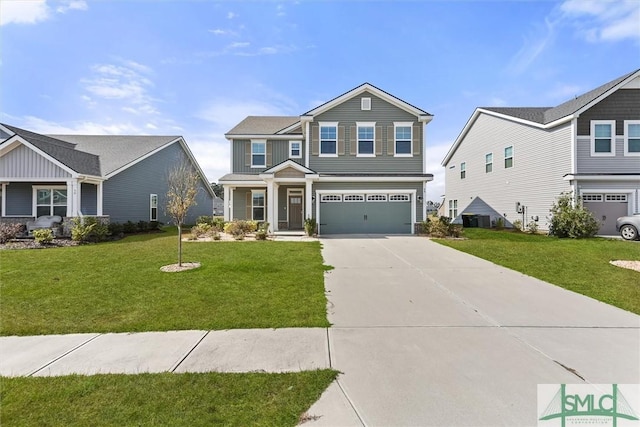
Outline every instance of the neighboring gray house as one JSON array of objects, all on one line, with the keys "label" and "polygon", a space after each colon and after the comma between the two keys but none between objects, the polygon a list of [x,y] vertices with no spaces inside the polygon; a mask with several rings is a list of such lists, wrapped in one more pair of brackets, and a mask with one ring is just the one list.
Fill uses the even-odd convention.
[{"label": "neighboring gray house", "polygon": [[168,173],[177,162],[188,161],[201,178],[196,207],[191,208],[187,222],[194,222],[198,215],[211,215],[213,211],[213,192],[206,178],[182,137],[178,136],[125,136],[43,135],[0,123],[0,150],[1,218],[6,221],[21,222],[45,215],[58,215],[68,218],[82,215],[104,217],[109,217],[110,222],[145,221],[157,221],[167,224],[171,222],[165,211],[166,181]]},{"label": "neighboring gray house", "polygon": [[426,186],[434,177],[426,172],[424,130],[432,115],[369,84],[363,84],[299,116],[283,117],[248,117],[226,134],[231,144],[232,171],[218,181],[224,188],[224,219],[250,219],[269,222],[271,231],[303,229],[304,218],[316,218],[320,234],[351,233],[413,233],[415,223],[425,218],[426,206],[423,202]]},{"label": "neighboring gray house", "polygon": [[636,70],[555,107],[516,108],[477,108],[441,163],[445,168],[445,207],[449,216],[460,222],[463,214],[489,215],[493,221],[502,216],[509,223],[519,218],[526,225],[532,221],[537,221],[541,230],[549,228],[550,208],[561,192],[572,192],[582,197],[584,203],[601,223],[600,234],[616,234],[615,223],[617,217],[640,211],[640,70]]}]

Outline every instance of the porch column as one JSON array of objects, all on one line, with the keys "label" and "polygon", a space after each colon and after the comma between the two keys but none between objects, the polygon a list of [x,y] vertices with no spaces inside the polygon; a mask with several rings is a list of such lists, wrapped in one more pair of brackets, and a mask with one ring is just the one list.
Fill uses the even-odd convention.
[{"label": "porch column", "polygon": [[312,182],[309,178],[305,182],[305,218],[310,218],[313,216],[312,213]]},{"label": "porch column", "polygon": [[80,193],[77,182],[74,178],[73,180],[67,180],[67,217],[77,217],[80,209]]},{"label": "porch column", "polygon": [[96,198],[97,198],[96,202],[97,216],[103,216],[103,183],[101,180],[96,186]]},{"label": "porch column", "polygon": [[279,223],[279,208],[278,210],[279,202],[279,184],[273,182],[273,194],[272,217],[272,221],[270,221],[273,231],[279,231],[278,221]]},{"label": "porch column", "polygon": [[224,210],[223,208],[223,213],[224,221],[230,221],[230,210],[232,206],[232,203],[230,187],[223,185],[224,194],[223,195],[224,199],[223,202]]},{"label": "porch column", "polygon": [[266,200],[267,208],[266,217],[266,221],[270,223],[269,232],[274,230],[273,222],[274,214],[274,184],[273,179],[264,179],[267,183]]}]

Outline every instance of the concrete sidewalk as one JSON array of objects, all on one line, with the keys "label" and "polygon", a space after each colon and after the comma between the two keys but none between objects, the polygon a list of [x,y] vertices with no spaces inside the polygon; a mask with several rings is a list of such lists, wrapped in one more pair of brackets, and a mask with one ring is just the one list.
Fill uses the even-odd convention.
[{"label": "concrete sidewalk", "polygon": [[330,368],[327,328],[284,328],[280,329],[250,329],[215,331],[180,331],[158,332],[27,336],[0,337],[0,376],[56,376],[74,374],[88,375],[110,373],[123,373],[127,374],[169,372],[294,372]]}]

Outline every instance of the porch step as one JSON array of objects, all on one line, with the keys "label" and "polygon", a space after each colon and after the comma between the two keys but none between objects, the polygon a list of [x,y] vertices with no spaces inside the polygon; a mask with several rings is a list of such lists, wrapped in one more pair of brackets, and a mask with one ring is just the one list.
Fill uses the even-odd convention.
[{"label": "porch step", "polygon": [[302,230],[280,230],[282,231],[277,231],[273,232],[273,235],[278,236],[299,237],[304,236],[307,234]]}]

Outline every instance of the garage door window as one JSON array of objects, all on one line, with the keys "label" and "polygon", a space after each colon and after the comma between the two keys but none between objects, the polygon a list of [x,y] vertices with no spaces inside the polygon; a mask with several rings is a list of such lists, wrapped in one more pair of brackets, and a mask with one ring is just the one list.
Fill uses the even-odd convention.
[{"label": "garage door window", "polygon": [[602,202],[603,200],[603,195],[601,194],[584,194],[582,197],[583,201],[586,202]]},{"label": "garage door window", "polygon": [[328,194],[326,195],[322,195],[321,198],[321,202],[341,202],[342,200],[342,195]]},{"label": "garage door window", "polygon": [[604,199],[608,202],[627,202],[627,195],[625,194],[606,194]]},{"label": "garage door window", "polygon": [[363,194],[350,194],[344,196],[344,201],[347,202],[364,202],[365,199]]},{"label": "garage door window", "polygon": [[367,202],[386,202],[387,200],[387,195],[385,194],[370,194],[368,195],[367,196]]},{"label": "garage door window", "polygon": [[410,201],[410,196],[407,194],[393,194],[389,196],[389,201],[392,202],[406,202]]}]

